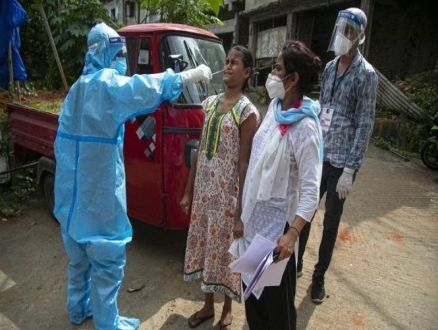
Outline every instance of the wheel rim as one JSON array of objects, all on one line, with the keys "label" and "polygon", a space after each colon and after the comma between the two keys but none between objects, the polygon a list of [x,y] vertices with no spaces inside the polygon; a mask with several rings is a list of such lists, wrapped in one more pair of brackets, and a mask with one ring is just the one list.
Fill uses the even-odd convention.
[{"label": "wheel rim", "polygon": [[54,207],[54,176],[51,174],[47,174],[45,178],[44,179],[44,193],[47,205],[50,211],[53,213]]},{"label": "wheel rim", "polygon": [[423,160],[427,166],[434,169],[438,169],[438,150],[437,143],[432,143],[425,147],[422,156]]}]

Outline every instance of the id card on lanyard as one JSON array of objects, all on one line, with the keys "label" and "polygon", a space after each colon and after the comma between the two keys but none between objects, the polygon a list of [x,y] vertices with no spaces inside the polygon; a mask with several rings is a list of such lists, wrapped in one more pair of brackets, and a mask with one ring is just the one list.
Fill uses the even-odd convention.
[{"label": "id card on lanyard", "polygon": [[324,133],[327,133],[331,124],[332,118],[334,112],[334,108],[332,106],[328,105],[323,105],[321,114],[320,118],[320,122],[321,128]]},{"label": "id card on lanyard", "polygon": [[323,104],[322,107],[322,112],[320,118],[320,123],[323,133],[327,133],[331,124],[335,108],[334,109],[333,103],[333,99],[335,92],[335,91],[340,84],[341,82],[344,78],[351,64],[351,62],[348,66],[344,73],[340,76],[337,84],[336,85],[337,71],[338,73],[339,58],[336,63],[333,84],[332,82],[332,86],[329,104]]}]

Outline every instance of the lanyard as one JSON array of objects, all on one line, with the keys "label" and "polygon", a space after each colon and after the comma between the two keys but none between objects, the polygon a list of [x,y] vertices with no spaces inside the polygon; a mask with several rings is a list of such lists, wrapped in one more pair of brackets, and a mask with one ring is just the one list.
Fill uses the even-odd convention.
[{"label": "lanyard", "polygon": [[331,94],[329,102],[330,106],[331,105],[335,90],[339,86],[349,69],[354,59],[351,61],[347,68],[344,72],[339,79],[338,83],[336,85],[337,74],[340,58],[338,58],[338,60],[336,63],[334,79],[332,86]]}]

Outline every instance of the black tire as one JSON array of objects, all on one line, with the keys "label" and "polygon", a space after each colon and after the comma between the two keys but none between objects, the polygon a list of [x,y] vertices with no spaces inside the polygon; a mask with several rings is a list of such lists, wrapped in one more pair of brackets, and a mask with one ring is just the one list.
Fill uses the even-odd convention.
[{"label": "black tire", "polygon": [[429,168],[433,170],[438,170],[438,146],[437,142],[435,142],[427,141],[422,147],[420,152],[421,158],[424,164]]},{"label": "black tire", "polygon": [[54,205],[54,175],[50,173],[49,173],[44,176],[43,186],[43,190],[46,203],[49,210],[53,217]]}]

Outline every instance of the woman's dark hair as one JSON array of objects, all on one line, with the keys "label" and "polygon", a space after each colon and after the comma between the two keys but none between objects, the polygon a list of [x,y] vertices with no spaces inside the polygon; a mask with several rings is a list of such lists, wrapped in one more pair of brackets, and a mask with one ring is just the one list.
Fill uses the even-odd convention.
[{"label": "woman's dark hair", "polygon": [[246,68],[250,68],[250,74],[242,87],[242,89],[243,93],[248,86],[249,77],[250,78],[251,77],[253,70],[253,57],[250,51],[245,47],[241,45],[237,45],[232,47],[229,51],[230,52],[233,50],[240,52],[242,55],[242,61],[245,67]]},{"label": "woman's dark hair", "polygon": [[296,71],[299,75],[299,88],[303,94],[310,93],[315,85],[317,85],[319,81],[319,75],[322,65],[321,59],[312,52],[303,42],[294,40],[287,40],[281,49],[284,65],[286,70],[286,74],[290,74]]}]

